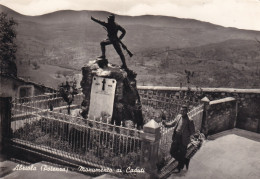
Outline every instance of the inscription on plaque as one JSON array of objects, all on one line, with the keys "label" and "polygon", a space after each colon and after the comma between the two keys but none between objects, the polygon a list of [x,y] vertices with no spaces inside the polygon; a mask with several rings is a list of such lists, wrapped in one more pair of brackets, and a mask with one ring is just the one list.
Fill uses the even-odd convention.
[{"label": "inscription on plaque", "polygon": [[112,117],[113,111],[114,101],[116,85],[116,81],[117,80],[113,79],[98,77],[93,77],[92,81],[91,94],[90,99],[89,116],[92,120],[95,117],[101,117],[101,113],[105,113],[111,117]]}]

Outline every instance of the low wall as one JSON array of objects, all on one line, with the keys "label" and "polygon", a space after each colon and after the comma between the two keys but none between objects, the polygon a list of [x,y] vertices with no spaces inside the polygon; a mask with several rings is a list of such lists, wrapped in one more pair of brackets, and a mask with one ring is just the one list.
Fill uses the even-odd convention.
[{"label": "low wall", "polygon": [[[223,88],[191,88],[191,93],[196,94],[192,100],[193,101],[197,102],[198,98],[207,97],[211,101],[222,99],[228,97],[234,97],[237,101],[237,111],[236,122],[235,127],[246,130],[260,133],[260,89],[243,89]],[[169,87],[149,86],[138,86],[138,90],[145,91],[155,91],[168,94],[168,96],[179,97],[180,92],[187,92],[189,88],[185,87],[182,88],[178,87]]]},{"label": "low wall", "polygon": [[229,98],[225,98],[218,100],[211,101],[210,100],[209,105],[207,112],[207,134],[210,135],[230,129],[234,128],[236,124],[236,118],[237,110],[236,112],[237,103],[236,99],[232,97],[227,97]]}]

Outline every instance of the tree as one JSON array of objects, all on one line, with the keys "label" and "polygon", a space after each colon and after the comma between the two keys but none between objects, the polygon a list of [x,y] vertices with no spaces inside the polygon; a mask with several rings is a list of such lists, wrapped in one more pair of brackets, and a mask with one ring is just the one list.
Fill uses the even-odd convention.
[{"label": "tree", "polygon": [[17,70],[15,62],[16,57],[15,54],[17,50],[17,46],[15,42],[16,34],[15,27],[17,24],[17,23],[13,18],[9,18],[6,13],[1,12],[0,15],[0,51],[1,73],[5,73],[10,75],[17,76]]},{"label": "tree", "polygon": [[[78,94],[78,92],[76,86],[76,81],[72,82],[71,81],[70,83],[68,81],[67,80],[65,85],[63,85],[63,82],[59,87],[59,93],[64,100],[67,104],[68,106],[67,111],[68,109],[68,113],[70,116],[70,106],[72,103],[74,99],[74,95]],[[72,84],[73,85],[69,84],[72,83]]]},{"label": "tree", "polygon": [[59,78],[61,78],[61,71],[57,71],[56,73],[56,77]]},{"label": "tree", "polygon": [[33,65],[33,69],[36,70],[40,68],[40,67],[37,62],[33,62],[32,65]]}]

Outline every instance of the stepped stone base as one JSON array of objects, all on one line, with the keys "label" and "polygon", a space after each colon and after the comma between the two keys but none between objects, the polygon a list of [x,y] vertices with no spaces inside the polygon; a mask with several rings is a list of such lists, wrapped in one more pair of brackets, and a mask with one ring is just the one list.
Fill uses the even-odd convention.
[{"label": "stepped stone base", "polygon": [[[137,125],[138,129],[142,128],[143,124],[142,108],[139,94],[137,90],[136,81],[136,75],[137,75],[134,71],[130,70],[120,69],[120,67],[116,65],[103,63],[100,59],[96,59],[98,60],[90,61],[87,65],[82,68],[82,79],[81,83],[82,91],[85,97],[82,103],[83,111],[82,115],[86,119],[89,109],[90,103],[90,99],[92,80],[94,76],[106,78],[116,79],[117,83],[115,94],[113,114],[111,124],[121,125],[121,121],[124,127],[128,124]],[[103,61],[107,63],[107,60]]]}]

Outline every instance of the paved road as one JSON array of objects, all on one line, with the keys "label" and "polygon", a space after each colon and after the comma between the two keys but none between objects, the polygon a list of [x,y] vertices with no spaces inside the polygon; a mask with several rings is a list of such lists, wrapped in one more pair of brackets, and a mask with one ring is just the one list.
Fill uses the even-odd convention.
[{"label": "paved road", "polygon": [[172,178],[176,179],[180,178],[191,179],[260,179],[260,134],[250,132],[242,130],[236,129],[230,130],[216,135],[209,138],[213,140],[207,140],[200,149],[191,160],[189,170],[184,170],[179,174],[173,174],[168,178],[172,179]]}]

